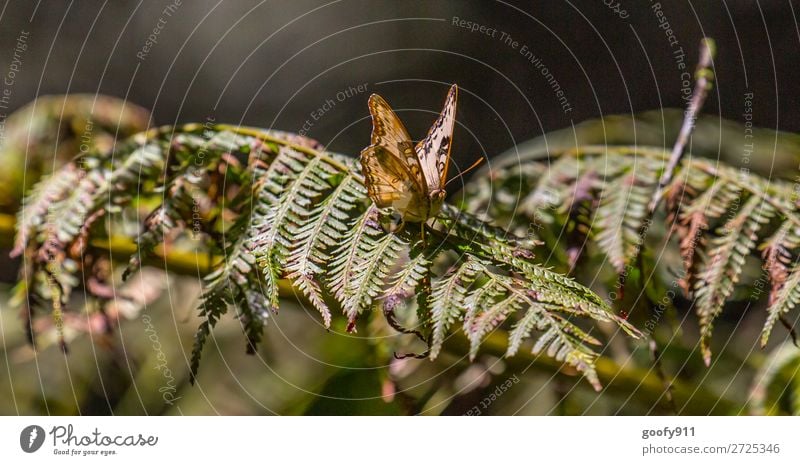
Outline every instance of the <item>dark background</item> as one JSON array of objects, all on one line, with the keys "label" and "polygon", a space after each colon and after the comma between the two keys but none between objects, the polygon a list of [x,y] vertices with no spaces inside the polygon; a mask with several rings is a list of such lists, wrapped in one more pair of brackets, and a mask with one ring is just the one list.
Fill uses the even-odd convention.
[{"label": "dark background", "polygon": [[[154,111],[158,125],[206,120],[300,131],[312,113],[329,100],[335,102],[308,130],[308,134],[340,152],[355,154],[368,143],[370,127],[366,102],[369,92],[380,92],[400,113],[414,138],[421,138],[440,106],[450,82],[461,85],[458,128],[454,155],[462,162],[471,161],[480,153],[491,156],[542,133],[602,115],[683,106],[681,77],[672,52],[682,46],[689,70],[693,70],[699,41],[704,35],[714,37],[719,47],[716,62],[717,82],[704,112],[742,121],[745,92],[754,92],[753,120],[756,126],[800,131],[797,5],[786,1],[735,0],[706,2],[664,1],[661,6],[679,44],[671,48],[649,1],[620,0],[619,5],[629,16],[623,19],[601,0],[516,2],[486,1],[261,1],[184,0],[169,16],[163,10],[175,1],[42,1],[18,0],[4,2],[0,16],[0,69],[5,77],[20,31],[30,31],[28,46],[22,57],[22,69],[11,89],[12,108],[20,106],[41,94],[99,92],[127,98]],[[538,55],[562,88],[573,110],[564,113],[552,88],[540,71],[517,51],[494,38],[451,25],[454,16],[504,31]],[[160,19],[162,27],[155,44],[143,60],[136,56]],[[338,102],[337,92],[366,83],[368,90]]]}]

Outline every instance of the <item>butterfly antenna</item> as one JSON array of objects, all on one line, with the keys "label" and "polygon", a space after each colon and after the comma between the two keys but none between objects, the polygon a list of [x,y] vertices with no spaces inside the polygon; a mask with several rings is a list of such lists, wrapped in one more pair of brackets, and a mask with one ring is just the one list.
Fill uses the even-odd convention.
[{"label": "butterfly antenna", "polygon": [[475,168],[481,164],[484,160],[483,158],[478,159],[478,160],[465,170],[462,171],[457,175],[446,182],[445,185],[446,186],[451,182],[457,179],[462,177]]}]

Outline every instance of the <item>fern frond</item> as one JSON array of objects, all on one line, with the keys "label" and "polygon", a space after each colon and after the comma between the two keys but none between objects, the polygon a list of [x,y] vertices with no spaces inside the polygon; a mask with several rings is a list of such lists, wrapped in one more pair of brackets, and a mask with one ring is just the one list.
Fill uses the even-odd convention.
[{"label": "fern frond", "polygon": [[393,280],[392,269],[409,245],[398,236],[393,234],[386,234],[381,231],[380,237],[372,237],[368,235],[357,245],[358,249],[359,262],[350,281],[352,288],[348,299],[343,302],[343,311],[348,318],[349,326],[352,330],[355,320],[360,313],[370,309],[375,299],[382,296],[385,291],[385,285]]},{"label": "fern frond", "polygon": [[[540,332],[532,350],[535,355],[543,352],[574,367],[583,373],[595,388],[599,388],[599,381],[594,370],[595,353],[585,344],[595,345],[601,342],[576,326],[569,319],[588,316],[598,321],[613,321],[632,335],[639,334],[630,325],[612,314],[604,303],[590,292],[566,278],[553,279],[556,274],[532,265],[523,264],[517,270],[524,278],[505,275],[484,259],[470,258],[451,270],[441,279],[434,283],[430,298],[432,327],[431,358],[436,358],[451,324],[458,319],[463,319],[463,328],[470,342],[470,357],[474,358],[484,338],[514,314],[525,313],[510,332],[507,356],[514,356],[525,339],[532,337],[534,329]],[[558,313],[567,314],[566,318]]]},{"label": "fern frond", "polygon": [[721,312],[726,300],[731,296],[742,272],[745,260],[756,247],[757,234],[761,228],[775,214],[774,210],[759,197],[751,196],[726,224],[710,244],[711,248],[703,270],[696,284],[695,291],[697,302],[697,311],[701,328],[701,351],[707,364],[710,363],[711,352],[708,343],[710,339],[714,321]]},{"label": "fern frond", "polygon": [[[573,202],[568,202],[567,199],[571,198],[574,190],[570,188],[578,177],[576,173],[582,173],[586,171],[579,158],[571,158],[566,156],[557,159],[549,166],[538,164],[537,168],[541,168],[533,184],[517,186],[521,189],[516,193],[517,199],[521,198],[516,205],[520,213],[529,218],[539,218],[543,221],[549,223],[556,220],[556,214],[565,212]],[[522,178],[522,166],[508,170],[516,172],[518,176]],[[509,192],[505,192],[504,196],[511,197]],[[471,211],[476,207],[472,206]],[[493,201],[497,199],[487,199]]]},{"label": "fern frond", "polygon": [[703,191],[696,199],[689,200],[679,206],[678,221],[679,219],[680,248],[684,266],[684,274],[680,282],[686,293],[690,293],[695,284],[694,276],[698,273],[695,267],[697,250],[705,247],[704,242],[706,238],[703,234],[710,226],[710,221],[718,219],[728,211],[739,199],[741,188],[735,184],[716,182],[708,176],[702,176],[693,180],[695,184],[689,184],[693,189],[705,187],[709,183],[707,190]]},{"label": "fern frond", "polygon": [[800,303],[800,267],[796,266],[790,270],[787,278],[783,280],[779,289],[772,294],[773,298],[770,306],[768,310],[769,314],[762,330],[761,337],[761,343],[762,347],[766,346],[770,335],[775,324],[782,316],[788,313]]},{"label": "fern frond", "polygon": [[270,310],[274,311],[277,304],[277,297],[272,301],[263,297],[277,295],[277,290],[272,290],[266,287],[272,285],[277,286],[277,283],[260,281],[252,241],[249,236],[244,235],[226,249],[225,260],[220,266],[204,278],[204,284],[199,307],[199,314],[204,319],[195,335],[190,365],[192,380],[196,376],[205,342],[216,324],[231,305],[235,307],[248,341],[247,348],[249,352],[254,351],[259,341]]},{"label": "fern frond", "polygon": [[137,253],[132,256],[123,274],[123,281],[141,267],[143,260],[151,255],[157,245],[166,242],[168,238],[176,235],[186,228],[185,218],[191,218],[194,224],[192,226],[194,232],[200,232],[199,223],[204,212],[201,206],[209,203],[203,194],[207,189],[202,177],[188,172],[186,175],[178,177],[173,182],[169,192],[164,195],[161,205],[148,215],[143,222],[143,229],[137,238]]},{"label": "fern frond", "polygon": [[[326,326],[331,325],[333,303],[346,315],[349,330],[354,329],[357,316],[382,304],[387,313],[409,305],[415,291],[421,329],[430,332],[431,358],[436,358],[452,325],[458,320],[470,340],[470,354],[473,358],[487,335],[525,311],[523,329],[515,331],[509,355],[517,351],[524,338],[538,338],[533,347],[577,368],[596,386],[593,364],[595,353],[586,346],[598,342],[574,322],[612,321],[633,335],[635,331],[590,290],[535,263],[531,249],[537,240],[517,236],[451,206],[445,206],[433,224],[425,226],[426,241],[415,227],[394,234],[382,228],[382,213],[369,201],[357,160],[320,151],[303,140],[254,129],[217,126],[188,125],[181,128],[165,128],[131,139],[109,158],[103,159],[83,177],[86,186],[45,202],[19,242],[34,254],[48,249],[41,239],[58,233],[53,252],[69,248],[78,236],[90,233],[73,228],[92,215],[103,216],[105,207],[117,212],[135,198],[139,207],[159,199],[138,239],[139,254],[144,254],[192,221],[199,200],[203,205],[202,231],[214,251],[223,256],[213,261],[214,270],[205,278],[199,313],[204,320],[197,332],[190,366],[194,380],[204,345],[220,318],[233,306],[242,325],[249,353],[255,351],[271,313],[278,311],[280,284],[287,279],[319,311]],[[43,229],[42,213],[62,215],[66,223],[51,231]],[[438,270],[450,267],[452,271],[440,276]],[[140,266],[140,259],[133,258],[133,268]]]},{"label": "fern frond", "polygon": [[770,276],[771,288],[768,305],[769,314],[762,330],[761,339],[762,348],[766,345],[775,323],[783,316],[795,308],[800,301],[800,268],[797,263],[793,263],[793,256],[792,252],[800,248],[800,227],[786,220],[773,236],[767,239],[762,246],[763,250],[762,255],[765,261],[764,267]]},{"label": "fern frond", "polygon": [[308,218],[300,220],[292,229],[293,243],[289,250],[286,267],[287,277],[300,290],[304,293],[311,303],[322,315],[325,326],[329,327],[331,323],[331,312],[323,297],[322,286],[317,277],[324,275],[322,267],[331,257],[327,249],[336,245],[336,236],[344,234],[347,229],[348,212],[355,208],[354,202],[357,197],[352,176],[347,175],[339,183],[335,190],[310,211]]},{"label": "fern frond", "polygon": [[25,198],[17,218],[17,235],[11,257],[20,256],[31,238],[31,234],[39,228],[46,219],[50,205],[61,201],[71,192],[84,174],[74,163],[70,163],[60,170],[45,178],[36,185],[30,195]]},{"label": "fern frond", "polygon": [[[384,293],[383,300],[386,301],[397,299],[405,299],[418,287],[425,277],[431,265],[431,263],[422,251],[417,251],[416,255],[408,258],[407,262],[403,265],[399,272],[391,283],[389,287]],[[409,249],[409,255],[413,254],[414,246]]]},{"label": "fern frond", "polygon": [[464,303],[466,313],[463,319],[463,328],[470,342],[470,359],[474,359],[477,353],[483,338],[503,322],[510,313],[520,311],[523,307],[517,295],[508,293],[501,280],[501,276],[488,273],[483,264],[477,263],[481,273],[486,273],[486,280],[469,291]]},{"label": "fern frond", "polygon": [[641,234],[643,223],[646,219],[648,204],[658,181],[658,173],[650,163],[636,163],[628,171],[611,180],[606,180],[603,189],[604,196],[600,198],[599,205],[596,210],[593,223],[596,243],[606,255],[619,274],[623,272],[630,258],[634,256],[642,241]]},{"label": "fern frond", "polygon": [[440,352],[446,336],[451,325],[460,317],[466,306],[465,300],[469,289],[477,278],[480,268],[478,260],[467,260],[452,269],[442,278],[436,281],[432,286],[430,297],[430,317],[432,328],[432,341],[430,351],[430,359],[435,359]]},{"label": "fern frond", "polygon": [[313,205],[319,198],[333,187],[330,181],[336,172],[333,167],[319,158],[291,150],[285,149],[279,152],[277,157],[259,181],[263,184],[259,187],[258,201],[252,221],[259,232],[254,238],[256,255],[265,278],[266,294],[272,306],[277,308],[278,281],[278,262],[282,263],[288,273],[287,278],[294,281],[324,318],[327,327],[330,323],[330,312],[313,277],[319,270],[311,260],[314,242],[323,222],[327,220],[330,210],[325,209],[325,203],[334,199],[326,199],[322,205]]},{"label": "fern frond", "polygon": [[[788,182],[764,179],[756,174],[700,158],[685,157],[667,192],[666,209],[685,269],[677,282],[696,299],[695,309],[701,323],[704,358],[709,358],[708,342],[712,325],[741,279],[744,261],[759,249],[771,283],[767,320],[762,333],[762,345],[766,342],[777,320],[796,308],[797,296],[795,288],[800,279],[795,273],[800,262],[800,210],[796,202],[793,186]],[[572,223],[586,221],[585,229],[601,254],[620,272],[642,245],[637,231],[645,231],[643,202],[662,169],[668,154],[660,148],[608,145],[542,151],[540,155],[523,157],[520,164],[517,154],[494,165],[491,177],[477,178],[476,187],[468,187],[464,205],[469,211],[490,211],[493,219],[508,230],[524,231],[536,224],[536,233],[544,238],[551,250],[557,251],[563,246],[562,231]],[[578,218],[574,213],[574,202],[580,202],[584,211]]]},{"label": "fern frond", "polygon": [[377,208],[372,206],[359,215],[348,230],[340,235],[340,243],[333,253],[335,258],[329,263],[329,271],[328,283],[337,300],[341,302],[349,301],[353,290],[352,281],[359,255],[358,245],[372,234],[377,234]]}]

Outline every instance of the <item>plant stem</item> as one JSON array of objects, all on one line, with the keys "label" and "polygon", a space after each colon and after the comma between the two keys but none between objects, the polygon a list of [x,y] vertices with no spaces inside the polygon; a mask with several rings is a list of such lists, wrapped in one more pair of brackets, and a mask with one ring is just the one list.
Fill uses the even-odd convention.
[{"label": "plant stem", "polygon": [[648,208],[649,216],[652,216],[663,196],[664,190],[671,182],[677,167],[684,155],[686,146],[694,129],[697,116],[705,102],[708,92],[713,84],[714,74],[712,69],[715,46],[713,40],[705,38],[701,41],[700,50],[700,57],[695,73],[696,81],[691,100],[684,117],[682,125],[666,167],[653,194]]}]

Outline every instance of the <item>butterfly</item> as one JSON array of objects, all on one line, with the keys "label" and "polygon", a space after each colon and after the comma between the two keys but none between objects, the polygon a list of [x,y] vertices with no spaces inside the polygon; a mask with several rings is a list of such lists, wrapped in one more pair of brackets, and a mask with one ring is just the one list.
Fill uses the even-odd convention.
[{"label": "butterfly", "polygon": [[446,196],[445,181],[449,165],[454,126],[456,120],[457,86],[453,85],[448,92],[443,109],[424,139],[414,145],[405,127],[386,101],[377,94],[371,95],[368,103],[373,125],[370,145],[361,152],[361,165],[368,194],[379,209],[391,207],[399,214],[403,222],[424,223],[439,212]]}]

